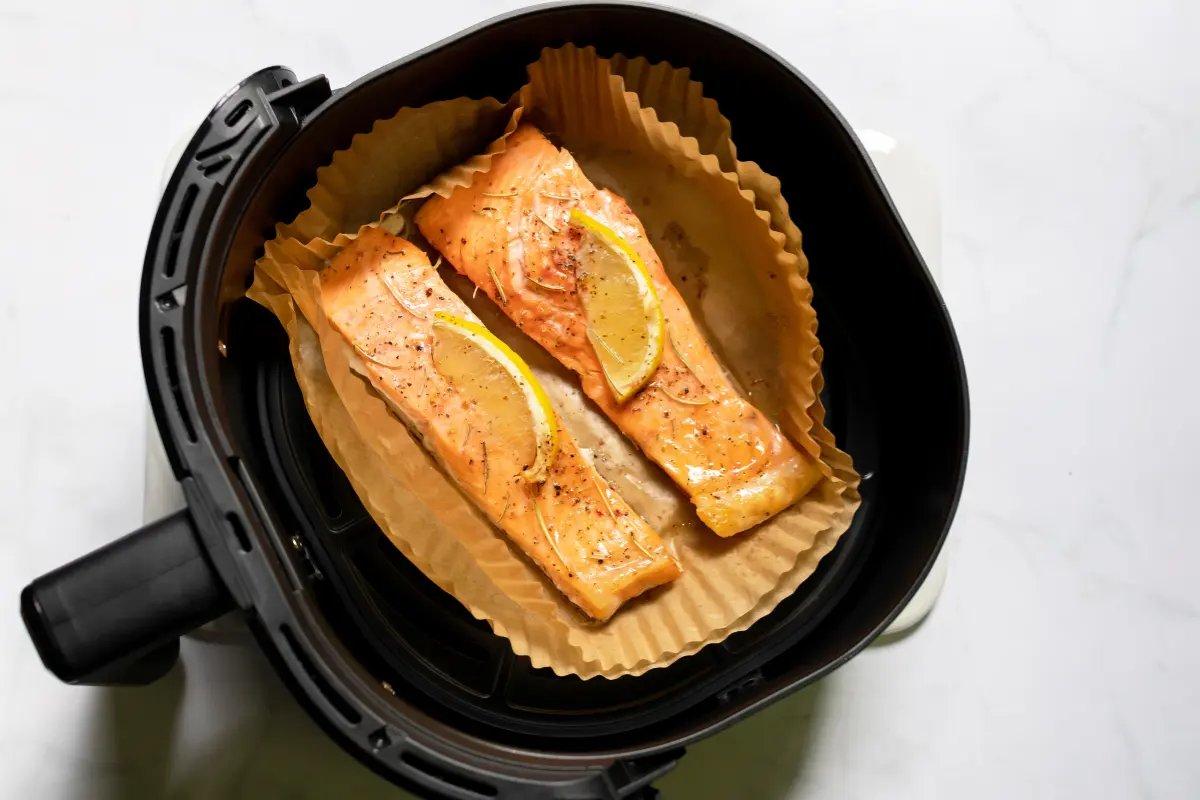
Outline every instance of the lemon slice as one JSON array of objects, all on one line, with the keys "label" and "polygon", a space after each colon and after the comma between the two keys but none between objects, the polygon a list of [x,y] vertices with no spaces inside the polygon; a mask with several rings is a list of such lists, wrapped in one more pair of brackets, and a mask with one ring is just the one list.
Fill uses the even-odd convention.
[{"label": "lemon slice", "polygon": [[435,312],[433,324],[433,361],[435,368],[476,404],[478,409],[489,421],[490,430],[487,443],[522,465],[521,477],[532,482],[543,482],[558,450],[558,427],[556,415],[544,390],[525,362],[506,345],[485,328],[477,323],[442,312]]},{"label": "lemon slice", "polygon": [[603,371],[618,402],[624,402],[645,385],[659,365],[662,357],[665,334],[663,313],[650,276],[643,262],[625,240],[607,226],[577,209],[571,209],[570,221],[584,230],[585,234],[576,265],[576,280],[588,325],[587,332]]}]

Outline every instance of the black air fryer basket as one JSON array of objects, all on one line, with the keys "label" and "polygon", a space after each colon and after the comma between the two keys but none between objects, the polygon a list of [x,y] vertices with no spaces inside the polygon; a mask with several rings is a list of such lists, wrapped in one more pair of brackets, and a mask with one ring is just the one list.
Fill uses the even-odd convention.
[{"label": "black air fryer basket", "polygon": [[[220,100],[187,147],[161,202],[146,255],[141,296],[141,343],[150,402],[188,508],[35,581],[22,594],[22,614],[46,666],[65,682],[143,685],[163,675],[177,659],[178,636],[233,608],[239,609],[295,695],[335,741],[388,779],[425,795],[461,798],[617,798],[653,796],[650,782],[671,768],[687,746],[830,672],[864,648],[906,604],[936,557],[954,513],[965,470],[968,420],[965,374],[952,326],[932,280],[860,144],[829,102],[786,62],[734,32],[679,12],[641,5],[577,4],[534,8],[492,20],[333,92],[323,75],[301,81],[283,67],[261,70]],[[792,597],[747,631],[643,676],[583,681],[535,668],[405,560],[371,520],[312,428],[288,358],[286,336],[272,315],[243,298],[254,262],[276,223],[302,211],[317,169],[376,120],[438,99],[511,95],[543,47],[572,43],[689,67],[734,126],[739,154],[780,178],[806,243],[825,359],[827,421],[863,476],[863,505],[837,547]]]}]

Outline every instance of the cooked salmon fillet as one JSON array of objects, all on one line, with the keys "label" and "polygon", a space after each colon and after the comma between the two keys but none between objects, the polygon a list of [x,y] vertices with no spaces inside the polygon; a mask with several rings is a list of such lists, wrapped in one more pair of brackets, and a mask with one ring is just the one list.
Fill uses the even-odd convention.
[{"label": "cooked salmon fillet", "polygon": [[478,322],[466,305],[446,287],[424,252],[407,241],[377,229],[368,229],[321,271],[321,298],[328,320],[357,352],[355,367],[427,447],[464,493],[523,550],[573,603],[596,620],[608,620],[624,601],[680,575],[680,567],[657,534],[596,472],[564,428],[559,427],[559,446],[544,483],[531,483],[520,477],[524,465],[517,455],[496,444],[489,449],[490,422],[464,390],[438,372],[433,360],[435,311]]},{"label": "cooked salmon fillet", "polygon": [[[582,378],[583,391],[690,496],[700,519],[720,536],[730,536],[770,518],[806,494],[823,476],[816,461],[793,446],[770,420],[737,392],[698,330],[688,308],[669,279],[638,218],[620,196],[594,187],[568,152],[555,146],[534,126],[518,127],[488,171],[447,198],[431,196],[415,217],[422,234],[459,271],[487,293],[521,329]],[[573,206],[617,232],[644,261],[661,304],[670,341],[664,348],[662,361],[648,383],[626,403],[616,402],[587,333],[587,323],[576,282],[575,266],[587,257],[584,232],[569,219]]]}]

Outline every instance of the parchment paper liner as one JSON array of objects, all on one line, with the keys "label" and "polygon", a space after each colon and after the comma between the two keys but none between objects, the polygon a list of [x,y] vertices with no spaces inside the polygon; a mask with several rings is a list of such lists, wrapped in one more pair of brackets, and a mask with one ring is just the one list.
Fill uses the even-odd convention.
[{"label": "parchment paper liner", "polygon": [[377,121],[369,132],[356,135],[348,149],[335,152],[330,165],[317,170],[317,184],[307,193],[311,204],[290,223],[276,225],[276,239],[293,238],[305,243],[317,238],[331,240],[340,233],[357,231],[360,226],[379,220],[381,210],[390,206],[406,192],[436,177],[447,164],[475,164],[483,162],[485,148],[499,136],[513,113],[493,97],[480,100],[459,98],[436,102],[420,108],[404,108],[391,118]]},{"label": "parchment paper liner", "polygon": [[[520,93],[506,133],[522,118],[537,123],[571,149],[594,182],[608,186],[630,201],[719,355],[759,407],[777,415],[792,439],[823,459],[830,475],[807,498],[760,527],[723,541],[697,523],[685,498],[579,395],[576,381],[522,335],[482,296],[471,304],[487,325],[526,357],[549,391],[569,428],[627,500],[662,532],[685,566],[685,575],[673,584],[627,606],[603,627],[587,623],[459,492],[346,365],[346,346],[320,313],[315,270],[353,234],[301,243],[286,238],[269,243],[250,295],[280,316],[292,337],[293,362],[317,429],[377,521],[407,557],[537,665],[583,676],[637,674],[668,663],[749,626],[796,589],[845,530],[858,503],[857,475],[821,424],[819,354],[802,257],[789,251],[787,237],[771,227],[771,215],[755,208],[756,197],[672,123],[662,123],[593,52],[570,47],[544,53]],[[332,207],[306,213],[287,230],[354,230],[354,217],[338,215],[351,204],[339,191],[376,193],[402,168],[409,174],[421,171],[409,163],[390,165],[413,154],[375,150],[368,170],[350,171],[363,160],[343,156],[324,169],[310,199]],[[384,213],[387,227],[402,225],[415,199],[463,185],[491,164],[486,154],[452,168],[408,199],[404,214]],[[676,71],[659,66],[651,83],[661,99],[678,90],[698,91]],[[470,297],[463,280],[442,269],[451,287]],[[374,132],[357,136],[350,150],[361,149]],[[413,497],[420,497],[423,515],[415,520]],[[491,154],[503,151],[503,137],[488,148]]]}]

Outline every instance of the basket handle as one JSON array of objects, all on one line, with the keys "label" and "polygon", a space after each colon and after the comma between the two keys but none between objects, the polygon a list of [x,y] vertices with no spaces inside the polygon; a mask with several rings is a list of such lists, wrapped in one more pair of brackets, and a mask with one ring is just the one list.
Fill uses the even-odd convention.
[{"label": "basket handle", "polygon": [[32,582],[21,593],[21,611],[27,630],[45,666],[65,683],[100,685],[145,685],[165,675],[177,660],[179,636],[233,609],[234,603],[209,562],[198,537],[190,513],[185,509],[148,525]]}]

